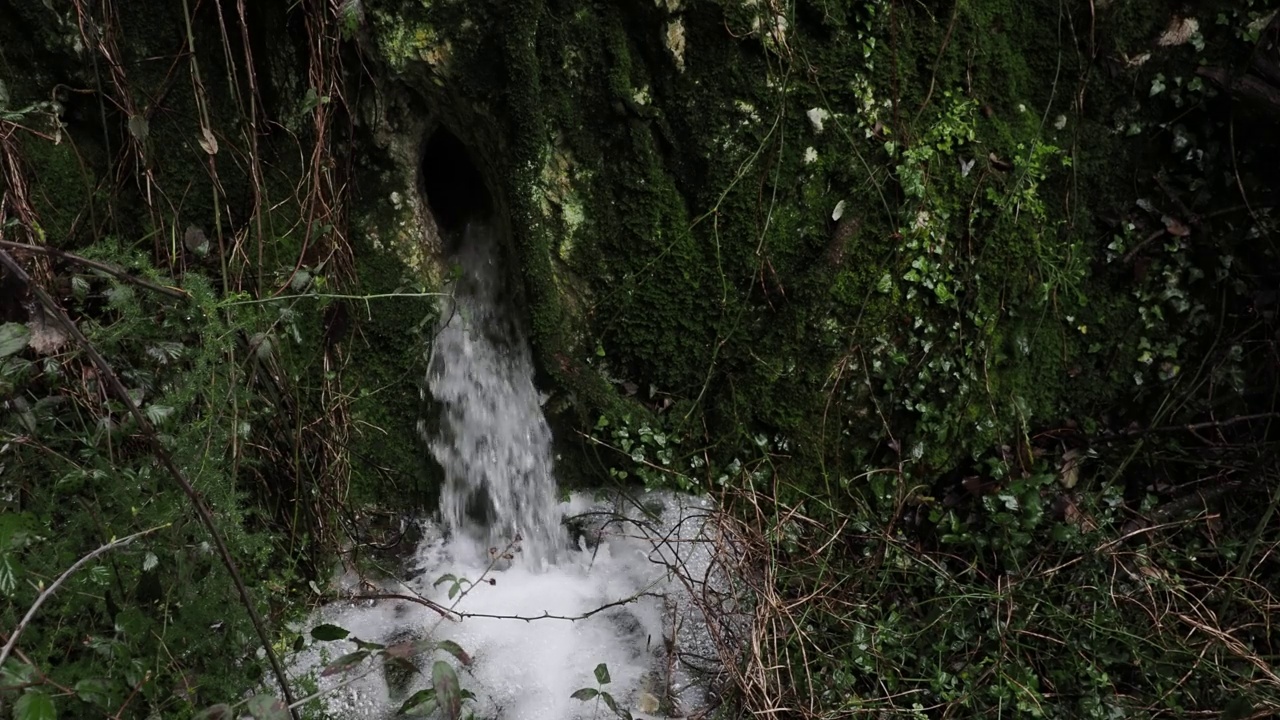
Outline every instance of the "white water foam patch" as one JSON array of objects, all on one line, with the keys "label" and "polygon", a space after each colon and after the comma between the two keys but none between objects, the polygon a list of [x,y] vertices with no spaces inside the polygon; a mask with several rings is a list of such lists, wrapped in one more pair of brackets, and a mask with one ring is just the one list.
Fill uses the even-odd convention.
[{"label": "white water foam patch", "polygon": [[[688,587],[672,577],[667,566],[677,554],[686,578],[706,578],[714,543],[706,523],[708,501],[666,494],[648,496],[644,502],[665,506],[658,521],[645,520],[633,506],[626,514],[638,522],[618,522],[614,510],[577,495],[561,508],[568,514],[602,519],[584,533],[601,536],[599,546],[567,553],[560,563],[539,572],[517,563],[505,570],[487,572],[484,565],[459,563],[450,542],[436,530],[418,548],[410,581],[385,587],[386,592],[418,594],[462,614],[459,620],[445,620],[421,604],[390,600],[326,606],[312,622],[339,624],[361,640],[389,644],[422,637],[454,640],[474,659],[468,668],[443,653],[419,663],[428,669],[432,660],[444,658],[456,666],[463,686],[478,696],[465,706],[478,717],[499,720],[571,720],[597,717],[595,703],[571,699],[573,691],[596,685],[592,670],[600,663],[607,664],[612,680],[606,689],[638,718],[680,717],[707,704],[704,687],[678,657],[714,658],[718,655]],[[391,718],[407,696],[430,685],[429,670],[395,692],[380,671],[326,695],[325,707],[333,717]],[[323,665],[322,648],[330,660],[357,649],[352,642],[314,643],[295,664],[295,672],[315,671]],[[434,584],[446,572],[478,583],[456,605],[448,596],[449,583]],[[338,687],[344,680],[337,676],[319,679],[322,690]]]}]

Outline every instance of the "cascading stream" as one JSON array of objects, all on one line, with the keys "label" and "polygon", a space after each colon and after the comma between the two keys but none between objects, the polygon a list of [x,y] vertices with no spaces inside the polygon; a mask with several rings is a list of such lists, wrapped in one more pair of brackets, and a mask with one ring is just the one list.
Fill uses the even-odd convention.
[{"label": "cascading stream", "polygon": [[441,512],[447,528],[459,538],[471,538],[477,548],[505,548],[520,536],[523,558],[535,569],[553,561],[562,539],[551,454],[551,433],[542,413],[527,342],[519,328],[499,264],[495,233],[486,225],[472,223],[467,225],[456,259],[461,267],[434,342],[428,373],[428,388],[441,406],[439,429],[427,439],[431,453],[444,469],[445,481],[441,497]]}]

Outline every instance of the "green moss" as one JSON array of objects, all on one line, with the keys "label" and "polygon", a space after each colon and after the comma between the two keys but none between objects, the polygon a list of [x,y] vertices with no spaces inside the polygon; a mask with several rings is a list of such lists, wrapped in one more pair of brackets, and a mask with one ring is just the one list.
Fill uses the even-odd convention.
[{"label": "green moss", "polygon": [[[355,501],[382,506],[394,498],[411,505],[432,506],[439,481],[432,474],[418,426],[425,410],[418,389],[426,379],[427,352],[439,307],[431,298],[405,298],[388,298],[347,305],[352,331],[344,342],[353,360],[345,373],[344,386],[353,388],[352,417],[352,488]],[[372,294],[403,292],[408,288],[404,278],[413,277],[410,268],[393,253],[356,243],[357,269],[363,293]]]},{"label": "green moss", "polygon": [[31,200],[44,234],[44,242],[59,247],[74,247],[74,229],[78,227],[82,233],[92,227],[95,219],[94,203],[102,204],[103,196],[94,193],[95,178],[92,168],[84,166],[70,142],[55,144],[41,138],[20,136],[22,157],[27,169]]}]

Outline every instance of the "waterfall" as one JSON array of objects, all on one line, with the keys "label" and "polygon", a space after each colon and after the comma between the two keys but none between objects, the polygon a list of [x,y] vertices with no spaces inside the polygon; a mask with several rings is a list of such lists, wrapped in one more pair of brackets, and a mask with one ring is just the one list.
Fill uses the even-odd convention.
[{"label": "waterfall", "polygon": [[[379,581],[397,600],[365,598],[365,578],[345,578],[352,599],[323,606],[310,622],[336,624],[351,633],[346,640],[313,643],[293,662],[294,673],[313,675],[336,657],[356,651],[355,638],[391,645],[425,637],[455,642],[473,658],[465,668],[452,656],[464,688],[474,693],[464,712],[496,720],[594,720],[605,716],[597,701],[583,702],[574,696],[580,689],[600,687],[636,718],[683,717],[685,712],[708,706],[702,682],[713,670],[689,670],[679,659],[686,651],[702,667],[717,651],[701,609],[718,575],[712,560],[719,542],[705,523],[711,512],[708,500],[656,492],[625,499],[615,488],[607,500],[578,494],[560,503],[553,473],[550,430],[541,411],[527,340],[519,327],[515,294],[503,283],[496,232],[485,225],[471,224],[461,236],[451,298],[442,310],[428,366],[427,385],[435,404],[430,423],[419,423],[425,443],[444,471],[439,524],[423,521],[424,538],[397,577]],[[432,686],[432,672],[407,673],[388,668],[351,679],[343,674],[317,677],[327,716],[390,720],[410,694]],[[490,553],[490,548],[505,549],[519,536],[511,562]],[[608,686],[598,686],[600,664],[608,668]],[[569,518],[575,527],[572,544],[560,518]],[[437,610],[403,600],[417,596]],[[683,569],[685,581],[674,579],[674,567]],[[423,668],[445,653],[422,658]]]},{"label": "waterfall", "polygon": [[554,561],[555,553],[562,543],[551,452],[551,433],[540,407],[528,344],[515,318],[516,312],[498,261],[497,233],[485,224],[469,223],[456,256],[460,271],[453,283],[451,299],[443,309],[428,368],[428,388],[440,406],[439,429],[427,440],[430,451],[445,471],[440,510],[446,527],[458,537],[471,538],[476,548],[519,549],[523,559],[535,568]]}]

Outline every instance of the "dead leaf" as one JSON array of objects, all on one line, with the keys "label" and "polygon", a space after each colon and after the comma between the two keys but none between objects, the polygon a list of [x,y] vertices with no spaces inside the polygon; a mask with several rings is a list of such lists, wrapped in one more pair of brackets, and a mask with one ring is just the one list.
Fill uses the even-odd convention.
[{"label": "dead leaf", "polygon": [[1168,233],[1175,236],[1182,237],[1186,237],[1190,235],[1191,231],[1189,227],[1175,218],[1165,215],[1162,219]]},{"label": "dead leaf", "polygon": [[1147,52],[1144,52],[1131,57],[1126,54],[1122,53],[1121,57],[1126,67],[1133,68],[1140,67],[1146,63],[1151,57],[1151,53]]},{"label": "dead leaf", "polygon": [[1002,160],[993,152],[989,154],[988,159],[992,166],[993,167],[998,170],[1007,172],[1013,169],[1012,163]]},{"label": "dead leaf", "polygon": [[1060,484],[1067,489],[1073,489],[1078,482],[1080,461],[1084,454],[1080,449],[1070,449],[1063,453],[1059,479]]},{"label": "dead leaf", "polygon": [[212,156],[217,154],[219,149],[217,141],[211,130],[207,127],[202,127],[201,132],[201,136],[199,139],[199,143],[202,149],[208,154]]},{"label": "dead leaf", "polygon": [[1185,44],[1199,31],[1199,22],[1194,18],[1185,18],[1174,16],[1166,29],[1156,42],[1160,47],[1170,47]]}]

